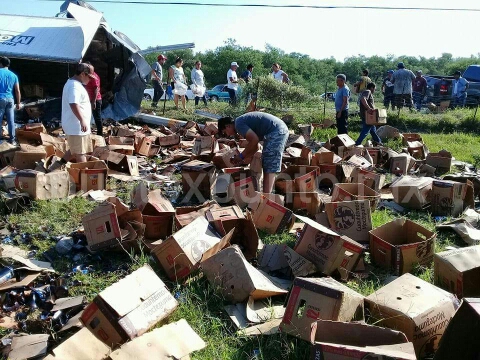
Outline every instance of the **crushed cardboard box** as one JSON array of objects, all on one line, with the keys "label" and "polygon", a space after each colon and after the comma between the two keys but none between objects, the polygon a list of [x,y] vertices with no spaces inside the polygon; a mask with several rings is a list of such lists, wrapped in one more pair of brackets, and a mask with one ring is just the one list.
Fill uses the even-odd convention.
[{"label": "crushed cardboard box", "polygon": [[253,220],[257,229],[263,230],[269,232],[270,234],[281,233],[285,231],[289,231],[293,225],[295,218],[292,211],[273,201],[262,195],[258,207],[254,211]]},{"label": "crushed cardboard box", "polygon": [[207,278],[212,285],[217,286],[226,299],[234,303],[246,301],[250,297],[256,300],[270,297],[276,295],[287,294],[287,290],[290,285],[290,281],[283,281],[277,278],[271,277],[257,269],[246,260],[237,244],[222,250],[205,261],[202,262],[201,266],[204,273]]},{"label": "crushed cardboard box", "polygon": [[474,199],[474,191],[473,184],[467,180],[467,183],[463,183],[447,180],[435,180],[432,182],[431,201],[431,209],[432,215],[439,216],[450,216],[455,217],[459,215],[467,208],[475,208]]},{"label": "crushed cardboard box", "polygon": [[98,338],[111,348],[143,334],[174,311],[179,304],[162,281],[147,264],[99,293],[84,311],[81,317],[82,323]]},{"label": "crushed cardboard box", "polygon": [[412,342],[408,342],[407,337],[403,333],[389,329],[361,323],[344,322],[336,321],[320,320],[312,325],[312,346],[310,356],[310,360],[316,360],[320,359],[329,360],[371,359],[406,360],[417,360]]},{"label": "crushed cardboard box", "polygon": [[442,337],[437,351],[435,354],[435,360],[468,359],[477,359],[480,352],[480,345],[478,341],[478,335],[480,331],[480,300],[477,298],[464,298],[461,305],[448,325]]},{"label": "crushed cardboard box", "polygon": [[363,184],[357,183],[338,183],[334,184],[331,195],[332,197],[331,201],[334,202],[346,201],[357,200],[369,200],[372,211],[374,211],[380,199],[380,194],[374,190]]},{"label": "crushed cardboard box", "polygon": [[297,277],[294,281],[288,300],[284,317],[280,326],[281,331],[303,339],[309,341],[311,340],[312,323],[320,319],[325,320],[345,321],[360,320],[364,320],[364,297],[346,286],[331,278],[305,278]]},{"label": "crushed cardboard box", "polygon": [[318,188],[317,179],[320,174],[320,168],[315,166],[304,166],[292,165],[277,175],[275,182],[275,186],[276,192],[283,194],[287,194],[291,192],[310,192],[314,191]]},{"label": "crushed cardboard box", "polygon": [[407,273],[396,279],[365,298],[365,305],[369,310],[373,321],[377,321],[379,325],[403,332],[407,337],[409,341],[413,342],[416,354],[419,358],[432,357],[437,349],[439,342],[458,306],[457,299],[435,286]]},{"label": "crushed cardboard box", "polygon": [[305,223],[305,225],[294,249],[297,253],[313,263],[320,271],[327,275],[331,275],[338,271],[342,279],[346,279],[354,268],[364,250],[363,246],[350,238],[343,236],[320,224],[308,218],[296,215],[297,218]]},{"label": "crushed cardboard box", "polygon": [[390,186],[395,202],[404,207],[421,210],[431,202],[431,194],[433,179],[428,177],[421,178],[407,175],[408,176],[402,176],[392,183]]}]

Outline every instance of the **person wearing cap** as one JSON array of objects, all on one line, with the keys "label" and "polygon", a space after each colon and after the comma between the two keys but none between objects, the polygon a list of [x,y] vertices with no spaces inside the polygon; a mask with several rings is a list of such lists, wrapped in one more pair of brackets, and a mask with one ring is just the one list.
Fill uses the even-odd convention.
[{"label": "person wearing cap", "polygon": [[289,81],[289,79],[288,74],[281,70],[281,66],[277,63],[274,63],[272,66],[272,75],[275,80],[284,83],[288,83]]},{"label": "person wearing cap", "polygon": [[237,62],[231,62],[231,64],[230,68],[227,73],[227,90],[229,94],[230,100],[230,104],[232,105],[236,105],[237,101],[238,79],[238,77],[236,73],[238,66]]},{"label": "person wearing cap", "polygon": [[388,109],[390,105],[393,111],[395,108],[394,99],[393,88],[394,90],[394,85],[391,81],[393,76],[394,70],[388,70],[387,75],[388,76],[384,78],[382,85],[381,91],[384,96],[384,102],[383,102],[386,109]]},{"label": "person wearing cap", "polygon": [[151,70],[152,78],[152,84],[154,88],[154,94],[151,106],[153,107],[157,107],[158,102],[162,97],[164,93],[163,84],[163,71],[162,64],[163,66],[168,58],[161,54],[157,56],[157,61],[152,66],[152,72]]},{"label": "person wearing cap", "polygon": [[84,63],[79,63],[76,68],[75,74],[68,80],[64,86],[62,96],[62,105],[61,122],[63,130],[66,135],[70,153],[75,157],[77,162],[86,162],[86,154],[92,151],[92,145],[90,137],[90,124],[92,116],[92,108],[88,93],[84,86],[93,78],[92,67]]},{"label": "person wearing cap", "polygon": [[0,57],[0,120],[3,120],[4,114],[6,116],[9,138],[8,142],[12,144],[16,144],[15,139],[14,105],[16,102],[16,109],[20,110],[21,95],[19,85],[19,81],[17,75],[10,70],[9,71],[10,61],[7,57]]},{"label": "person wearing cap", "polygon": [[100,77],[95,72],[93,67],[90,62],[87,61],[83,62],[91,67],[91,72],[93,76],[85,87],[89,96],[92,108],[93,117],[95,121],[97,131],[97,135],[103,136],[103,125],[101,115],[102,101],[102,97],[100,91]]},{"label": "person wearing cap", "polygon": [[464,107],[466,103],[467,95],[467,91],[469,84],[467,80],[461,76],[461,72],[457,70],[454,74],[454,79],[452,82],[452,88],[453,106],[455,107],[459,106]]},{"label": "person wearing cap", "polygon": [[416,73],[416,76],[412,84],[412,91],[413,101],[416,109],[419,110],[421,109],[422,101],[426,93],[427,87],[427,83],[426,79],[422,76],[422,70],[418,70]]},{"label": "person wearing cap", "polygon": [[343,74],[338,74],[336,77],[336,83],[338,88],[335,95],[335,106],[336,114],[337,134],[347,134],[348,132],[347,126],[348,118],[349,102],[350,94],[350,90],[346,84],[346,76]]},{"label": "person wearing cap", "polygon": [[282,157],[289,134],[289,130],[284,121],[268,113],[253,111],[237,117],[234,121],[231,117],[223,117],[218,120],[218,125],[219,133],[229,136],[234,136],[238,133],[248,141],[247,145],[244,151],[233,158],[232,162],[238,165],[245,163],[246,159],[251,159],[258,149],[258,142],[263,141],[262,159],[263,175],[263,193],[271,193],[273,189],[276,173],[281,172]]},{"label": "person wearing cap", "polygon": [[397,65],[397,71],[395,71],[392,77],[392,82],[394,85],[394,98],[395,104],[399,109],[403,108],[404,103],[411,111],[413,106],[412,95],[412,83],[415,78],[415,74],[410,70],[406,69],[403,62],[399,62]]}]

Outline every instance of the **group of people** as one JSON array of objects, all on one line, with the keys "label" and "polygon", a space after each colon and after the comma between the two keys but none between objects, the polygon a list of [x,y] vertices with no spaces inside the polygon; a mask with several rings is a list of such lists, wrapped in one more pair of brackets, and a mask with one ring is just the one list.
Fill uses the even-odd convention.
[{"label": "group of people", "polygon": [[[82,136],[90,133],[90,123],[93,115],[97,129],[97,134],[103,135],[103,128],[101,115],[102,103],[102,98],[100,90],[100,77],[95,73],[94,68],[89,62],[85,62],[78,65],[74,76],[68,80],[63,90],[62,99],[62,125],[67,136],[67,142],[70,135],[77,136]],[[0,57],[0,119],[6,116],[9,137],[8,142],[12,144],[16,144],[15,133],[15,119],[14,108],[20,110],[21,96],[18,76],[9,69],[11,62],[7,57]],[[80,154],[86,154],[85,149],[76,148],[77,144],[85,145],[88,142],[78,141],[74,137],[69,140],[69,147]],[[65,116],[65,126],[63,126],[64,121]]]},{"label": "group of people", "polygon": [[[168,70],[168,77],[167,96],[170,96],[169,92],[172,91],[175,106],[178,110],[178,104],[180,99],[184,112],[186,109],[186,98],[185,96],[188,88],[188,84],[183,67],[183,58],[177,57],[174,64]],[[152,75],[152,82],[154,90],[154,95],[152,101],[152,107],[157,107],[159,101],[165,93],[163,86],[163,70],[162,66],[166,63],[167,57],[161,54],[157,57],[157,61],[153,64],[151,73]],[[191,73],[191,79],[192,83],[191,88],[195,95],[195,105],[197,105],[201,99],[207,107],[205,79],[202,69],[201,71],[202,63],[199,61],[195,61],[195,66]]]},{"label": "group of people", "polygon": [[[181,100],[183,110],[186,110],[186,100],[185,95],[188,88],[188,83],[183,68],[183,59],[177,58],[174,65],[168,69],[167,96],[169,87],[173,90],[174,102],[177,109],[179,100]],[[239,84],[239,79],[241,79],[246,83],[252,80],[254,64],[248,64],[245,70],[240,77],[236,74],[239,66],[237,62],[233,60],[227,73],[227,91],[228,91],[231,105],[236,105],[238,96]],[[163,86],[163,66],[168,58],[161,54],[157,56],[157,61],[153,64],[151,73],[154,92],[151,107],[157,107],[159,101],[165,93]],[[207,106],[205,78],[203,71],[201,69],[202,65],[201,61],[196,61],[195,66],[191,73],[191,83],[190,87],[195,96],[195,105],[196,107],[201,99],[206,107]],[[278,63],[272,64],[272,71],[271,75],[275,80],[285,83],[291,82],[287,73],[283,71]]]}]

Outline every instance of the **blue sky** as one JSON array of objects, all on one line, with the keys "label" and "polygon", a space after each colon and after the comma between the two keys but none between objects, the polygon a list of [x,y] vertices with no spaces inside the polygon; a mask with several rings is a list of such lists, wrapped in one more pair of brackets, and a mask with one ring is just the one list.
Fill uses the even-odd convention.
[{"label": "blue sky", "polygon": [[[469,56],[480,51],[473,40],[478,32],[476,25],[480,19],[480,12],[451,12],[388,10],[334,9],[275,9],[199,7],[164,5],[145,5],[123,4],[112,0],[112,4],[100,3],[91,3],[97,10],[101,11],[112,28],[126,34],[141,47],[191,42],[196,44],[195,51],[203,51],[221,46],[226,39],[234,37],[240,45],[263,49],[267,43],[288,52],[297,52],[307,54],[314,58],[334,57],[341,60],[348,56],[362,54],[367,56],[380,55],[440,56],[445,51],[457,56]],[[247,0],[252,3],[330,5],[426,7],[441,8],[480,8],[473,0],[405,0],[401,1],[385,0],[275,0]],[[17,0],[0,0],[0,13],[43,16],[55,16],[63,1]],[[232,3],[247,3],[243,0],[195,0],[199,2]]]}]

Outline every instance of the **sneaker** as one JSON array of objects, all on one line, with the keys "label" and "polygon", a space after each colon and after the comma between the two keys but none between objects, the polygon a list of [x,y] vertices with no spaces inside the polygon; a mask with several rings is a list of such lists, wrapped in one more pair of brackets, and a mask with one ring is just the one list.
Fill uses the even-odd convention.
[{"label": "sneaker", "polygon": [[9,143],[10,144],[17,147],[19,146],[18,142],[14,140],[10,141],[8,141]]}]

